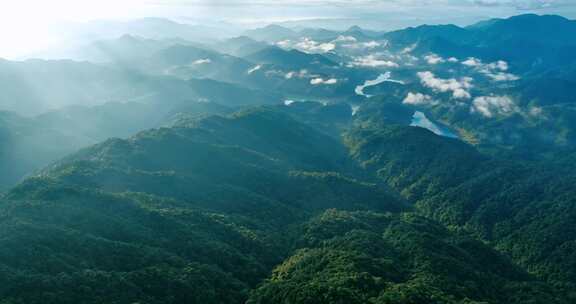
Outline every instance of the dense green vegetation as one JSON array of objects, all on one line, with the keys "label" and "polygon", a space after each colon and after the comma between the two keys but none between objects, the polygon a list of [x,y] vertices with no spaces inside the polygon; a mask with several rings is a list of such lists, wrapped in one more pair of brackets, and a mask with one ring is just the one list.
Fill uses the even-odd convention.
[{"label": "dense green vegetation", "polygon": [[305,103],[296,107],[267,107],[248,109],[227,116],[181,117],[172,127],[145,131],[127,140],[113,139],[74,154],[53,165],[6,193],[0,203],[0,298],[6,303],[271,303],[570,303],[574,296],[569,291],[574,283],[572,248],[574,233],[568,228],[575,215],[571,204],[569,169],[552,171],[558,175],[556,179],[533,166],[510,164],[492,160],[460,141],[439,137],[423,129],[390,124],[372,129],[369,122],[347,132],[343,140],[327,128],[340,129],[346,124],[340,109],[327,110]]},{"label": "dense green vegetation", "polygon": [[405,208],[398,199],[390,196],[376,185],[355,180],[333,172],[314,173],[296,170],[339,169],[346,153],[336,140],[298,122],[286,115],[268,110],[252,110],[231,116],[179,122],[182,126],[145,132],[129,140],[111,140],[83,151],[56,164],[37,177],[28,180],[12,190],[3,198],[0,224],[2,228],[2,297],[6,303],[124,303],[129,302],[160,303],[239,303],[256,284],[287,254],[290,235],[284,232],[292,225],[325,208],[359,209],[397,211]]},{"label": "dense green vegetation", "polygon": [[99,192],[58,186],[48,181],[37,180],[26,186],[28,196],[17,202],[3,201],[2,222],[2,298],[5,303],[235,303],[243,297],[250,283],[265,275],[278,256],[274,243],[279,242],[279,238],[268,239],[269,234],[262,236],[257,225],[244,219],[192,209],[188,205],[156,197],[134,194],[111,195]]},{"label": "dense green vegetation", "polygon": [[414,215],[396,215],[367,212],[348,212],[329,210],[303,225],[297,244],[301,248],[274,270],[272,277],[252,293],[249,303],[562,303],[562,296],[556,295],[552,289],[537,281],[484,244],[468,238],[455,236],[438,224]]},{"label": "dense green vegetation", "polygon": [[[316,29],[298,31],[276,26],[246,32],[246,36],[206,45],[161,35],[156,39],[128,36],[89,44],[87,55],[105,63],[33,60],[22,62],[0,61],[0,81],[3,85],[0,121],[0,304],[136,303],[147,304],[214,303],[286,304],[315,303],[441,304],[576,303],[576,140],[573,44],[576,22],[557,17],[529,15],[486,21],[464,29],[453,25],[423,26],[387,33],[371,32],[354,27],[345,32]],[[438,136],[424,128],[412,127],[416,110],[429,119],[427,128],[435,124],[449,127],[460,139]],[[167,32],[195,36],[191,27],[149,19],[135,29],[166,28]],[[470,96],[458,99],[451,91],[425,84],[418,71],[436,74],[436,85],[465,88]],[[325,47],[335,51],[320,54],[270,45],[286,39],[284,46],[300,42],[300,49]],[[484,110],[503,108],[484,115],[474,108],[479,96],[495,98]]]},{"label": "dense green vegetation", "polygon": [[571,226],[575,216],[573,183],[575,178],[573,168],[568,162],[531,164],[523,162],[499,161],[485,157],[459,141],[438,137],[422,136],[429,131],[392,127],[383,129],[354,131],[347,134],[347,140],[353,155],[363,166],[372,171],[383,182],[398,191],[406,198],[412,201],[419,213],[443,223],[454,230],[473,235],[488,242],[512,258],[530,272],[570,291],[575,281],[573,248],[575,236]]}]

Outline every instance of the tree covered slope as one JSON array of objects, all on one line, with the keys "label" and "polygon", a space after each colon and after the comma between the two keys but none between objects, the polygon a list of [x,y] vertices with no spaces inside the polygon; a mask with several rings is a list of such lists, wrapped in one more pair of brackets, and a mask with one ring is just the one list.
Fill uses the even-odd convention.
[{"label": "tree covered slope", "polygon": [[[574,282],[570,245],[575,236],[568,228],[559,234],[559,226],[574,218],[569,207],[570,191],[550,202],[533,194],[538,188],[513,182],[513,188],[500,180],[522,169],[516,165],[506,166],[482,155],[460,141],[442,138],[420,128],[396,126],[352,129],[342,138],[325,130],[326,123],[338,127],[342,116],[308,107],[261,107],[241,111],[230,115],[180,119],[173,127],[146,131],[127,139],[113,139],[83,150],[56,163],[7,192],[0,200],[0,297],[4,303],[269,303],[569,303],[573,299],[567,289]],[[543,193],[555,193],[570,185],[540,174],[530,174],[548,182],[541,185]],[[555,234],[555,242],[544,242],[542,237]],[[548,216],[539,218],[537,210],[548,210]],[[476,187],[492,187],[483,194]],[[498,206],[498,217],[490,214]],[[537,169],[526,167],[523,172]]]}]

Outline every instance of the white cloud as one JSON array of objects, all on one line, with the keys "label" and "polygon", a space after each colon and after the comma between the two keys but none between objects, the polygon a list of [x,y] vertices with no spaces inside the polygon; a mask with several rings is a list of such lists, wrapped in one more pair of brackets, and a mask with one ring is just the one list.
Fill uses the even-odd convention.
[{"label": "white cloud", "polygon": [[412,52],[418,47],[418,43],[416,43],[414,44],[409,46],[405,48],[401,51],[401,54],[408,54]]},{"label": "white cloud", "polygon": [[445,59],[435,54],[431,54],[424,57],[424,58],[427,62],[427,63],[431,65],[435,65],[440,63],[444,63],[445,61]]},{"label": "white cloud", "polygon": [[496,72],[498,73],[487,72],[482,73],[494,81],[499,81],[497,82],[504,81],[515,81],[520,79],[520,77],[510,73]]},{"label": "white cloud", "polygon": [[461,88],[460,88],[453,90],[453,98],[458,99],[469,99],[472,97],[470,93],[465,89]]},{"label": "white cloud", "polygon": [[382,43],[375,41],[371,41],[367,42],[351,43],[343,44],[342,47],[350,49],[355,49],[359,50],[366,49],[373,49],[378,47],[383,46]]},{"label": "white cloud", "polygon": [[290,40],[284,40],[277,42],[276,45],[282,48],[283,48],[287,49],[292,48],[293,44],[294,43]]},{"label": "white cloud", "polygon": [[482,61],[479,59],[472,57],[471,57],[466,60],[462,62],[463,65],[471,67],[475,67],[480,66],[482,65]]},{"label": "white cloud", "polygon": [[360,110],[360,106],[358,105],[351,105],[352,115],[353,116],[355,116],[358,112]]},{"label": "white cloud", "polygon": [[452,92],[453,98],[458,99],[470,99],[471,95],[468,91],[473,87],[472,83],[473,79],[468,77],[464,77],[459,80],[453,78],[449,79],[444,79],[438,78],[430,71],[416,73],[417,74],[423,85],[437,92]]},{"label": "white cloud", "polygon": [[370,42],[366,42],[361,45],[365,47],[366,48],[374,48],[378,47],[382,45],[380,42],[374,41],[368,41]]},{"label": "white cloud", "polygon": [[513,113],[518,111],[518,107],[514,103],[510,97],[506,96],[482,96],[474,99],[472,105],[471,112],[476,113],[476,112],[488,118],[492,118],[496,115],[509,115]]},{"label": "white cloud", "polygon": [[431,96],[420,93],[415,93],[409,92],[403,101],[403,104],[416,105],[434,105],[438,104],[438,102],[434,100]]},{"label": "white cloud", "polygon": [[493,63],[488,64],[487,67],[493,70],[499,70],[504,72],[508,70],[509,68],[508,62],[501,60],[498,61]]},{"label": "white cloud", "polygon": [[212,62],[210,59],[200,59],[198,60],[197,60],[193,62],[192,61],[192,65],[199,65],[208,64]]},{"label": "white cloud", "polygon": [[367,55],[369,56],[355,58],[355,60],[349,64],[349,66],[354,67],[354,66],[361,67],[384,68],[395,68],[400,66],[396,63],[392,61],[387,60],[379,59],[374,55]]},{"label": "white cloud", "polygon": [[341,35],[331,42],[337,43],[340,42],[357,42],[357,39],[355,37],[351,36],[345,36]]},{"label": "white cloud", "polygon": [[310,80],[310,84],[315,85],[334,85],[338,83],[338,80],[334,78],[327,79],[319,78],[315,78]]},{"label": "white cloud", "polygon": [[303,51],[311,53],[327,53],[334,50],[336,48],[335,44],[331,43],[320,43],[315,41],[308,38],[304,38],[303,40],[296,44],[296,48]]},{"label": "white cloud", "polygon": [[515,81],[521,78],[511,73],[507,73],[509,66],[506,61],[499,60],[499,61],[487,64],[479,68],[479,72],[483,74],[494,81]]},{"label": "white cloud", "polygon": [[285,72],[278,70],[266,70],[265,72],[265,76],[268,77],[285,77]]},{"label": "white cloud", "polygon": [[258,65],[252,68],[247,71],[247,74],[251,74],[261,69],[263,67],[260,65]]},{"label": "white cloud", "polygon": [[483,62],[479,59],[471,57],[461,63],[464,65],[474,68],[478,72],[484,75],[494,81],[500,82],[503,81],[515,81],[521,78],[513,74],[507,72],[509,68],[508,62],[501,60],[487,64],[481,63]]},{"label": "white cloud", "polygon": [[448,61],[452,63],[458,63],[459,61],[458,59],[454,57],[450,57],[449,59],[448,57]]},{"label": "white cloud", "polygon": [[543,113],[543,109],[540,107],[534,106],[530,108],[529,114],[536,117],[541,116]]},{"label": "white cloud", "polygon": [[282,48],[287,49],[296,49],[305,53],[320,54],[328,53],[332,51],[337,47],[333,42],[328,43],[324,43],[318,42],[306,37],[298,41],[286,40],[281,41],[276,43],[276,45]]},{"label": "white cloud", "polygon": [[316,77],[315,75],[311,75],[308,70],[302,69],[304,70],[296,71],[291,71],[287,73],[286,73],[284,77],[287,79],[298,78],[312,78]]},{"label": "white cloud", "polygon": [[[44,40],[44,35],[39,35],[36,31],[54,23],[72,21],[85,21],[97,19],[116,19],[125,20],[147,16],[154,16],[172,18],[184,17],[199,22],[203,20],[222,20],[239,22],[249,19],[261,24],[293,20],[317,20],[321,18],[358,18],[357,22],[370,24],[376,23],[382,27],[398,28],[410,25],[414,26],[424,23],[453,22],[468,23],[478,20],[478,16],[506,17],[518,13],[515,9],[545,9],[542,13],[556,13],[574,18],[576,1],[572,0],[352,0],[100,0],[96,1],[60,0],[43,1],[33,0],[4,0],[0,16],[0,36],[15,39],[11,41],[19,44],[4,42],[3,54],[7,48],[24,51],[30,47],[41,46],[51,41],[42,42],[42,45],[30,45],[21,38],[29,36],[29,40]],[[10,35],[14,28],[18,28],[19,35]]]},{"label": "white cloud", "polygon": [[478,67],[491,70],[496,70],[504,72],[508,70],[509,66],[507,62],[502,60],[501,60],[487,64],[484,64],[480,59],[472,57],[469,57],[468,59],[462,62],[462,64],[467,66],[474,67]]}]

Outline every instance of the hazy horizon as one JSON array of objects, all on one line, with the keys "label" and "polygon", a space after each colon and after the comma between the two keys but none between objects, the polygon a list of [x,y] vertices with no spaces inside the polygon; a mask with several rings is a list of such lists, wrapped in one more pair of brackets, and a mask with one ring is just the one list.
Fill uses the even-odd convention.
[{"label": "hazy horizon", "polygon": [[57,0],[44,3],[28,0],[20,0],[2,4],[0,12],[0,58],[13,59],[22,59],[43,50],[58,47],[67,42],[65,38],[69,29],[76,27],[77,23],[84,23],[98,20],[117,21],[124,21],[148,17],[165,18],[181,23],[228,29],[232,35],[246,29],[275,24],[298,28],[311,27],[334,29],[342,29],[355,25],[374,30],[391,30],[423,24],[444,24],[451,23],[462,26],[492,18],[502,18],[525,13],[548,14],[556,14],[571,19],[576,18],[576,0],[471,0],[465,1],[443,0],[363,0],[353,1],[331,0],[284,0],[280,1],[262,0],[227,0],[217,1],[195,0],[132,0],[114,1],[110,0],[88,1]]},{"label": "hazy horizon", "polygon": [[0,0],[0,304],[576,304],[576,0]]}]

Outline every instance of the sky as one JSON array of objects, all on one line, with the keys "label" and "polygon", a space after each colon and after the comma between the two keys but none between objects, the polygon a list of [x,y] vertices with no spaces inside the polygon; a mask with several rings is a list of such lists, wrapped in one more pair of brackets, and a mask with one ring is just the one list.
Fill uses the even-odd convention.
[{"label": "sky", "polygon": [[282,23],[286,25],[319,26],[335,28],[351,26],[355,24],[374,29],[387,30],[422,24],[454,23],[461,25],[470,24],[486,18],[503,17],[530,12],[545,14],[559,14],[572,19],[576,19],[576,0],[49,0],[0,0],[0,57],[9,57],[39,49],[56,45],[61,42],[58,32],[52,30],[55,25],[67,24],[101,19],[124,20],[145,17],[164,17],[189,23],[224,22],[246,27],[255,27],[271,23]]}]

